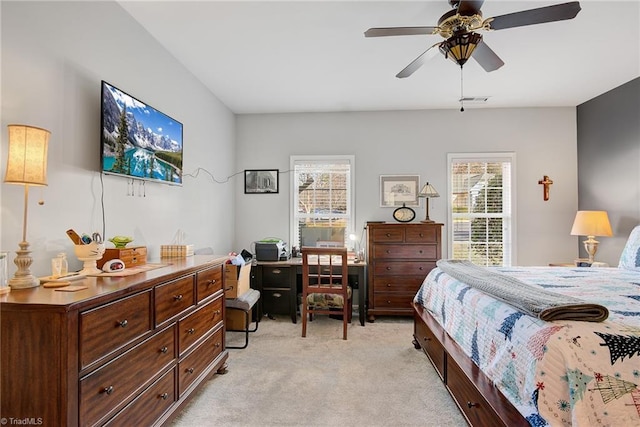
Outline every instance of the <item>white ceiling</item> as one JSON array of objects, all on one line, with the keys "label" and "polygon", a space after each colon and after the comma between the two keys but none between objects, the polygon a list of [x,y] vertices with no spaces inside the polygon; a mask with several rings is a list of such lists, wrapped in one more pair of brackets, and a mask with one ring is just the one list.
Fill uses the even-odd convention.
[{"label": "white ceiling", "polygon": [[[439,17],[451,8],[446,0],[410,1],[403,0],[383,1],[139,1],[118,1],[141,25],[235,113],[403,110],[460,108],[461,78],[460,67],[439,54],[408,78],[398,79],[395,75],[430,46],[443,39],[438,35],[365,38],[363,32],[371,27],[436,25]],[[505,61],[505,66],[488,74],[472,59],[463,67],[464,96],[489,96],[486,107],[527,107],[574,106],[640,76],[640,0],[612,1],[583,0],[577,18],[570,20],[483,33],[484,41]],[[567,0],[525,1],[486,0],[482,8],[483,18],[560,3]],[[477,108],[477,104],[467,104],[465,108]]]}]

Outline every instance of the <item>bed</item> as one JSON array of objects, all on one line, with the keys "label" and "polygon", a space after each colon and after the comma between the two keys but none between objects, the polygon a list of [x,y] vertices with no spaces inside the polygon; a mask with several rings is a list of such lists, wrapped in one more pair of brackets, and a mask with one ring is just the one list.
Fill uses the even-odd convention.
[{"label": "bed", "polygon": [[599,425],[607,426],[640,425],[640,227],[636,227],[629,238],[618,267],[610,268],[527,267],[499,267],[483,269],[526,285],[534,292],[555,294],[577,299],[589,306],[603,309],[593,321],[577,320],[547,320],[543,314],[529,312],[516,304],[507,304],[502,296],[493,296],[448,271],[446,261],[429,273],[414,299],[414,345],[426,353],[470,425],[540,426]]}]

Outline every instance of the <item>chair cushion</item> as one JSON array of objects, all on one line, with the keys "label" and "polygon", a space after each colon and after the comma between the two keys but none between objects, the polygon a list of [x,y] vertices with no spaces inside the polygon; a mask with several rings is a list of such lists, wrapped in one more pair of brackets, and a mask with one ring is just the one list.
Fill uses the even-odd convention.
[{"label": "chair cushion", "polygon": [[232,308],[242,310],[247,312],[253,307],[260,297],[260,292],[254,289],[250,289],[241,295],[237,298],[233,299],[229,298],[225,299],[225,307]]},{"label": "chair cushion", "polygon": [[[344,300],[342,294],[320,293],[311,293],[307,295],[307,303],[309,308],[314,309],[319,309],[342,308],[344,305]],[[347,287],[348,299],[351,299],[352,293],[351,287]]]},{"label": "chair cushion", "polygon": [[636,270],[640,271],[640,224],[632,230],[623,250],[620,258],[618,267],[631,270]]}]

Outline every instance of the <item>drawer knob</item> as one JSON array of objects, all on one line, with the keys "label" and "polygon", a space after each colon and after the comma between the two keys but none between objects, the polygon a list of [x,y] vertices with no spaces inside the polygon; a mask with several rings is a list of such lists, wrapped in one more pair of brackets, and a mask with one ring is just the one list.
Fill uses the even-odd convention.
[{"label": "drawer knob", "polygon": [[419,253],[422,254],[423,252],[423,250],[419,250]]},{"label": "drawer knob", "polygon": [[271,295],[275,298],[278,298],[282,297],[282,294],[277,292],[276,292]]},{"label": "drawer knob", "polygon": [[160,351],[162,353],[166,354],[168,352],[168,348],[169,347],[165,346],[161,348]]},{"label": "drawer knob", "polygon": [[127,326],[128,325],[128,321],[126,319],[124,320],[123,320],[119,322],[117,322],[119,326],[123,328]]},{"label": "drawer knob", "polygon": [[216,283],[217,280],[213,279],[212,280],[208,280],[206,283],[206,286],[212,285]]},{"label": "drawer knob", "polygon": [[193,374],[194,370],[194,368],[187,368],[186,371],[187,372],[191,374]]},{"label": "drawer knob", "polygon": [[220,342],[216,342],[214,345],[215,348],[219,348],[221,347],[221,343]]},{"label": "drawer knob", "polygon": [[386,252],[387,254],[391,254],[391,250],[388,250],[387,248]]},{"label": "drawer knob", "polygon": [[423,271],[421,270],[424,270],[424,267],[420,266],[419,269],[419,270]]},{"label": "drawer knob", "polygon": [[386,237],[391,237],[391,234],[390,233],[386,233]]},{"label": "drawer knob", "polygon": [[106,393],[108,395],[112,394],[114,390],[114,388],[111,384],[110,386],[103,388],[102,392]]},{"label": "drawer knob", "polygon": [[387,304],[390,305],[391,305],[391,301],[389,300],[387,300]]},{"label": "drawer knob", "polygon": [[423,340],[426,341],[431,341],[431,338],[429,337],[424,337]]},{"label": "drawer knob", "polygon": [[391,283],[386,283],[388,284],[385,286],[390,287],[393,285]]},{"label": "drawer knob", "polygon": [[274,274],[281,274],[281,270],[279,269],[275,269],[271,272]]},{"label": "drawer knob", "polygon": [[177,294],[179,295],[175,295],[174,298],[175,301],[181,301],[183,299],[183,295],[181,294]]},{"label": "drawer knob", "polygon": [[166,400],[168,397],[168,393],[164,392],[166,393],[162,393],[159,397],[164,400]]},{"label": "drawer knob", "polygon": [[214,316],[217,316],[221,314],[221,310],[215,310],[214,312]]},{"label": "drawer knob", "polygon": [[387,265],[386,270],[388,270],[388,271],[392,269],[389,265],[388,267]]},{"label": "drawer knob", "polygon": [[477,403],[467,402],[467,406],[468,408],[479,407],[479,404]]},{"label": "drawer knob", "polygon": [[421,237],[424,237],[424,234],[423,233],[419,233],[420,238]]},{"label": "drawer knob", "polygon": [[195,329],[193,328],[191,328],[187,330],[188,334],[193,334],[195,333]]}]

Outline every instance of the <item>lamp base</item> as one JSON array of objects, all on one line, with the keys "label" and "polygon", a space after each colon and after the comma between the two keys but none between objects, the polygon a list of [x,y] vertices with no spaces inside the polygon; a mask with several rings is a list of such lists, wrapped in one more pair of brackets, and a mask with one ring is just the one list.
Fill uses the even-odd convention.
[{"label": "lamp base", "polygon": [[30,275],[20,277],[16,277],[9,279],[8,284],[11,289],[26,289],[40,286],[39,280],[34,276],[30,274]]},{"label": "lamp base", "polygon": [[595,236],[588,236],[588,239],[583,242],[586,251],[588,255],[588,259],[589,263],[593,263],[594,262],[594,258],[597,251],[599,242],[595,240]]},{"label": "lamp base", "polygon": [[14,261],[14,262],[18,268],[13,278],[9,279],[8,282],[9,287],[13,289],[24,289],[38,287],[40,283],[38,278],[32,275],[30,271],[30,266],[33,261],[32,257],[30,256],[29,243],[25,241],[19,243],[20,250],[16,251],[17,256]]}]

